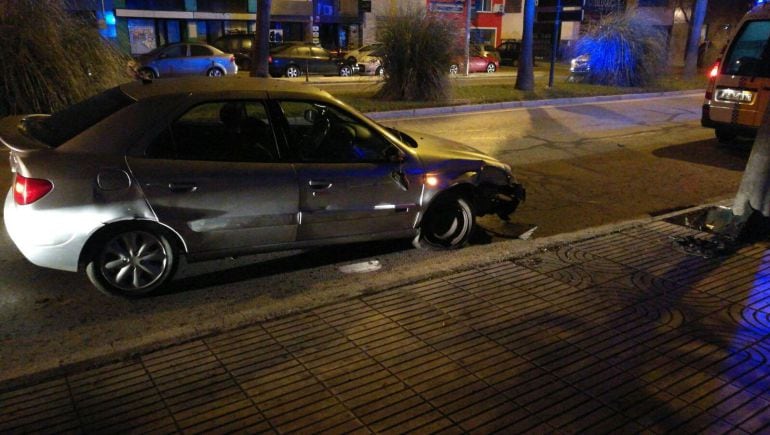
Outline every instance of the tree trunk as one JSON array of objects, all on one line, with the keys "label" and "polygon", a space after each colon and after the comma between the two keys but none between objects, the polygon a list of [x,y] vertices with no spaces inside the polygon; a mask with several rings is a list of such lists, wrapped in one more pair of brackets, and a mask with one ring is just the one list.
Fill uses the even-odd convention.
[{"label": "tree trunk", "polygon": [[691,26],[685,57],[685,62],[684,75],[687,77],[694,77],[697,73],[697,66],[701,31],[705,18],[708,2],[708,0],[696,0],[693,8]]},{"label": "tree trunk", "polygon": [[765,109],[763,120],[754,143],[737,193],[733,204],[732,211],[735,216],[748,216],[754,209],[766,217],[770,217],[770,110]]},{"label": "tree trunk", "polygon": [[535,0],[525,0],[524,9],[524,15],[523,30],[521,46],[521,50],[518,62],[518,71],[515,88],[521,90],[530,91],[534,89],[533,52],[533,33],[535,14]]},{"label": "tree trunk", "polygon": [[252,46],[252,63],[250,72],[250,76],[255,77],[269,77],[269,72],[268,61],[270,48],[269,43],[271,0],[258,0],[256,19],[256,31],[254,44]]}]

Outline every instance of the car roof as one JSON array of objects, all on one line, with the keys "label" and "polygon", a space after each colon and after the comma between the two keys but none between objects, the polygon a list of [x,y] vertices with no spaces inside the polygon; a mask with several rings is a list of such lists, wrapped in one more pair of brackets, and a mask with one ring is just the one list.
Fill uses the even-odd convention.
[{"label": "car roof", "polygon": [[317,98],[328,99],[333,98],[327,92],[314,87],[271,78],[239,77],[218,78],[202,77],[183,77],[179,78],[158,79],[149,81],[133,81],[119,86],[121,91],[137,101],[149,98],[185,94],[197,94],[227,92],[258,92],[303,94]]}]

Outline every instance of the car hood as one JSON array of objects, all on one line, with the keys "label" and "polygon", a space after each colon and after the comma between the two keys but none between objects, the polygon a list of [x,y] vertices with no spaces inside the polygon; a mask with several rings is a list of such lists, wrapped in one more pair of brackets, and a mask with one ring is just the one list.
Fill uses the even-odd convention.
[{"label": "car hood", "polygon": [[431,167],[448,160],[458,161],[459,160],[471,162],[481,162],[495,166],[502,167],[508,166],[493,157],[473,147],[451,140],[411,130],[398,130],[412,137],[417,143],[417,147],[413,149],[426,167]]}]

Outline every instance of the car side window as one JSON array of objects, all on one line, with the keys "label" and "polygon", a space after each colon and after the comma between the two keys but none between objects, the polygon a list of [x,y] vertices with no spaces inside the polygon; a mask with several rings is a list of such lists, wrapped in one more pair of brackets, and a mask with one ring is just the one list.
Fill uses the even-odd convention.
[{"label": "car side window", "polygon": [[187,53],[187,46],[183,44],[181,45],[177,45],[169,47],[164,50],[161,55],[163,57],[175,58],[180,57],[186,57]]},{"label": "car side window", "polygon": [[212,51],[207,47],[199,45],[191,45],[190,48],[191,48],[190,53],[191,56],[210,56],[212,55]]},{"label": "car side window", "polygon": [[347,163],[382,162],[388,161],[388,155],[394,146],[377,131],[339,108],[308,101],[279,101],[287,126],[287,140],[295,158],[303,162]]},{"label": "car side window", "polygon": [[146,153],[147,157],[165,159],[209,161],[250,162],[273,162],[279,159],[272,127],[265,106],[262,101],[248,100],[228,100],[207,102],[193,107],[178,118],[151,144]]}]

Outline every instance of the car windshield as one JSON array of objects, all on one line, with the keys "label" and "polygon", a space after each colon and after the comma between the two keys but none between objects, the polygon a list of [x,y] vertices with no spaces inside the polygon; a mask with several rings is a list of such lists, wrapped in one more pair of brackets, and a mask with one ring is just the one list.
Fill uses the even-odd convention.
[{"label": "car windshield", "polygon": [[770,20],[748,21],[741,30],[728,54],[725,66],[724,73],[732,75],[770,77]]},{"label": "car windshield", "polygon": [[57,147],[110,115],[131,104],[135,101],[116,87],[57,112],[49,116],[33,117],[25,119],[23,126],[25,132],[40,141],[52,147]]}]

